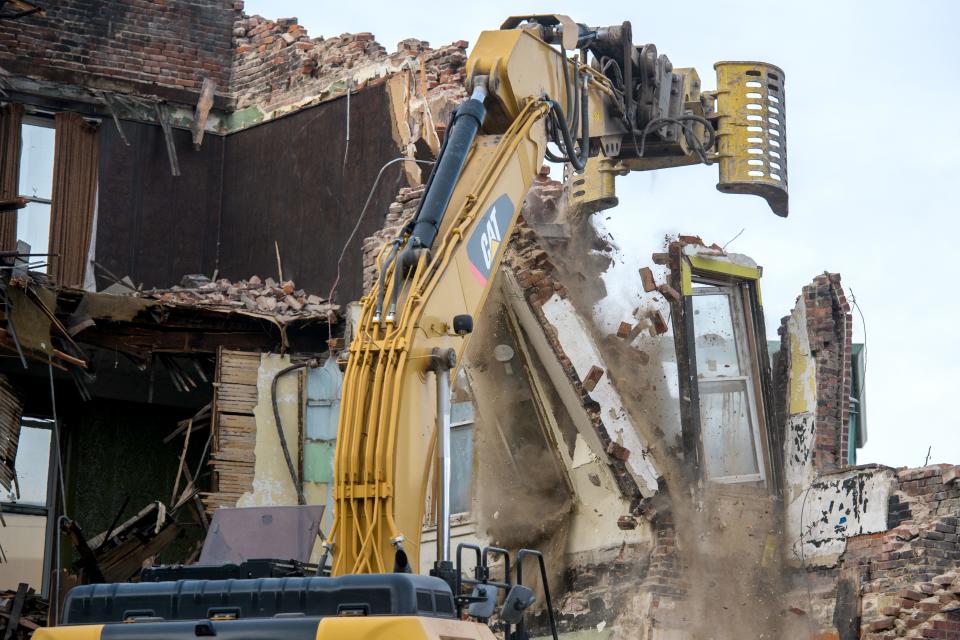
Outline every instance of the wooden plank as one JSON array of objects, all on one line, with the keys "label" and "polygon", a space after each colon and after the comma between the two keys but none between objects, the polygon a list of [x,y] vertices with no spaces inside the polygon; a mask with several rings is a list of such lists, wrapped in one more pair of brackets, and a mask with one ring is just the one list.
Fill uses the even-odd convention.
[{"label": "wooden plank", "polygon": [[256,432],[256,422],[255,417],[251,415],[223,414],[220,418],[219,424],[221,429],[231,429],[236,431],[249,432]]},{"label": "wooden plank", "polygon": [[28,587],[28,583],[19,583],[16,594],[13,601],[9,620],[3,640],[10,640],[20,624],[20,618],[23,606],[26,598]]}]

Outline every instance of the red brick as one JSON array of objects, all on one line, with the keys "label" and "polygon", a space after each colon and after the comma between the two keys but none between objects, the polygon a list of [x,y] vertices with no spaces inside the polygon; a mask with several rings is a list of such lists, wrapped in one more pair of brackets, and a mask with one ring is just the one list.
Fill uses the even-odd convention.
[{"label": "red brick", "polygon": [[639,271],[644,291],[649,293],[656,290],[657,288],[656,282],[653,273],[649,267],[642,267]]},{"label": "red brick", "polygon": [[891,617],[884,617],[877,620],[875,620],[867,624],[867,630],[871,632],[875,632],[887,630],[893,628],[895,623],[895,618]]},{"label": "red brick", "polygon": [[607,447],[607,453],[612,457],[618,460],[625,461],[630,457],[630,451],[618,443],[611,441]]},{"label": "red brick", "polygon": [[657,289],[660,293],[670,300],[678,303],[682,301],[682,297],[680,293],[676,291],[673,287],[665,283],[658,286]]},{"label": "red brick", "polygon": [[593,365],[590,369],[582,382],[583,386],[588,392],[593,391],[605,372],[603,368]]},{"label": "red brick", "polygon": [[659,310],[654,310],[650,315],[650,319],[653,325],[654,332],[658,335],[661,335],[665,333],[669,330],[668,324]]}]

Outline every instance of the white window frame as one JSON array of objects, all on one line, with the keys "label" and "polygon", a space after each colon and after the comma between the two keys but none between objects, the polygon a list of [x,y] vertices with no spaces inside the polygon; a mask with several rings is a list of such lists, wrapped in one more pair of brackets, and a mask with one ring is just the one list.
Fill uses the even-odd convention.
[{"label": "white window frame", "polygon": [[[21,122],[21,136],[25,125],[47,128],[55,130],[55,124],[53,119],[45,117],[33,115],[25,115]],[[50,220],[52,224],[52,183],[51,186],[51,198],[36,197],[29,194],[17,194],[30,203],[43,204],[49,207]],[[49,252],[51,229],[50,231],[51,224],[48,224],[47,233],[47,252]],[[55,170],[56,151],[54,148],[54,155],[51,159],[51,175]],[[39,271],[46,272],[46,265],[48,258],[43,259],[44,266],[35,268]],[[25,215],[23,209],[17,212],[18,223],[21,215]],[[26,258],[27,263],[32,262],[31,258]],[[21,151],[21,158],[17,159],[19,164],[22,158],[22,149]],[[35,251],[37,247],[31,247],[31,252]],[[17,189],[19,193],[19,183]],[[20,169],[22,172],[22,165]]]}]

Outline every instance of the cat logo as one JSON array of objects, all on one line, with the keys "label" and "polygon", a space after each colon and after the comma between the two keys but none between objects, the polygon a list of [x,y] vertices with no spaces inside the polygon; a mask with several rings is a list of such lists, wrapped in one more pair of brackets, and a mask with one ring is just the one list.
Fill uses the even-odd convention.
[{"label": "cat logo", "polygon": [[467,252],[473,274],[481,284],[486,284],[504,241],[504,234],[509,227],[514,213],[514,205],[508,196],[504,194],[499,197],[482,216],[468,241]]}]

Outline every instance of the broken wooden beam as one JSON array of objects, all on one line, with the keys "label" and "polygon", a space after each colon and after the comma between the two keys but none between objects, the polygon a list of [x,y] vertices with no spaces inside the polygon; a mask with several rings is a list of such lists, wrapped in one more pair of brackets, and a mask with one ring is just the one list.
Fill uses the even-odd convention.
[{"label": "broken wooden beam", "polygon": [[178,159],[166,105],[160,102],[156,102],[155,106],[158,122],[162,128],[172,175],[177,176],[181,175]]},{"label": "broken wooden beam", "polygon": [[201,146],[207,119],[214,102],[214,95],[217,85],[215,81],[205,76],[202,83],[200,94],[196,108],[192,126],[192,141],[197,149]]},{"label": "broken wooden beam", "polygon": [[0,212],[12,211],[26,207],[28,200],[23,197],[12,197],[14,198],[0,199]]}]

